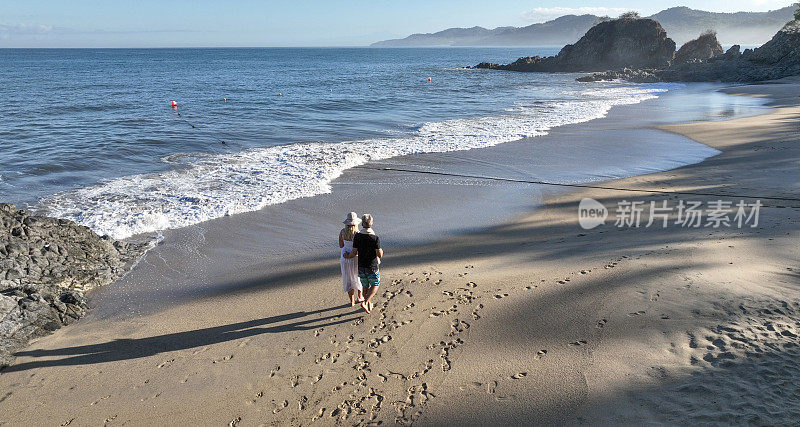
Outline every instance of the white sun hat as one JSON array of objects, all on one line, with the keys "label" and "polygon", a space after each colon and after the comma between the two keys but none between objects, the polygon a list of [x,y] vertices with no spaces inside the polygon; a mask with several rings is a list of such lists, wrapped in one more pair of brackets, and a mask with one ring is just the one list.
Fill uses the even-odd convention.
[{"label": "white sun hat", "polygon": [[361,221],[359,218],[358,214],[355,212],[350,212],[347,217],[345,221],[342,222],[346,225],[358,225]]}]

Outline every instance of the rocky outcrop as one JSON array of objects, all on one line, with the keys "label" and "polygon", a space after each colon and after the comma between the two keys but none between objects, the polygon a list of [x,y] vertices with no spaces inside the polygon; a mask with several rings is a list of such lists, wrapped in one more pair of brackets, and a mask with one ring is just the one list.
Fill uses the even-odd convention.
[{"label": "rocky outcrop", "polygon": [[748,49],[739,54],[740,46],[734,46],[723,54],[715,56],[707,60],[677,63],[665,68],[639,69],[625,69],[602,73],[597,73],[579,78],[578,81],[586,82],[619,79],[637,82],[753,82],[777,79],[800,75],[800,29],[796,23],[790,23],[775,35],[771,40],[755,50]]},{"label": "rocky outcrop", "polygon": [[715,56],[723,54],[724,52],[714,32],[705,32],[698,38],[684,44],[675,55],[672,64],[679,64],[703,61],[707,60]]},{"label": "rocky outcrop", "polygon": [[507,65],[501,65],[489,63],[481,63],[476,68],[537,72],[571,72],[628,68],[646,68],[667,66],[674,56],[676,46],[658,22],[650,19],[628,18],[621,18],[600,23],[594,26],[575,44],[565,46],[555,57],[531,57],[521,58],[515,62]]},{"label": "rocky outcrop", "polygon": [[0,368],[9,365],[13,351],[27,344],[30,339],[48,333],[74,321],[82,316],[86,310],[85,292],[93,288],[107,284],[122,275],[146,248],[147,244],[131,244],[96,235],[89,229],[71,221],[32,215],[9,204],[0,204]]},{"label": "rocky outcrop", "polygon": [[661,82],[660,77],[655,74],[659,71],[655,69],[635,69],[626,68],[616,71],[609,71],[601,73],[596,73],[576,78],[576,81],[581,82],[593,82],[604,81],[623,80],[640,83],[648,83]]}]

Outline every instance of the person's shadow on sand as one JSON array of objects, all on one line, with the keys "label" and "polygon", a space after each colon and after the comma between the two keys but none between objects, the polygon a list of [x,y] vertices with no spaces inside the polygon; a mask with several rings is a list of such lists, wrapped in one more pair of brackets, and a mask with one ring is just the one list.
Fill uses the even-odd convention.
[{"label": "person's shadow on sand", "polygon": [[[349,304],[307,312],[303,311],[243,322],[220,326],[143,338],[129,339],[125,338],[103,343],[48,350],[33,350],[17,352],[15,356],[39,357],[70,356],[58,359],[33,361],[11,365],[2,372],[20,371],[42,367],[92,364],[147,357],[162,353],[210,345],[256,335],[314,329],[353,321],[360,316],[353,317],[348,315],[361,313],[356,311],[301,320],[297,320],[318,314],[346,308],[350,308]],[[290,323],[273,326],[266,325],[295,320]]]}]

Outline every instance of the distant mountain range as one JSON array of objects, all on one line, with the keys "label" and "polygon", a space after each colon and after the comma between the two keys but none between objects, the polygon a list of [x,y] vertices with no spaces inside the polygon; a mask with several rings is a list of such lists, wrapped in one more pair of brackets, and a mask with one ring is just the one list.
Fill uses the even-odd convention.
[{"label": "distant mountain range", "polygon": [[[372,46],[384,47],[441,46],[561,46],[575,42],[593,26],[599,22],[601,18],[593,15],[566,15],[550,21],[522,27],[499,27],[491,30],[481,27],[447,29],[436,33],[414,34],[405,38],[375,42]],[[686,7],[675,7],[664,10],[649,17],[658,21],[663,26],[667,33],[679,46],[688,41],[697,38],[704,30],[717,30],[719,42],[725,45],[759,45],[770,39],[784,24],[793,19],[794,7],[789,7],[767,12],[752,12],[720,13],[697,10]]]}]

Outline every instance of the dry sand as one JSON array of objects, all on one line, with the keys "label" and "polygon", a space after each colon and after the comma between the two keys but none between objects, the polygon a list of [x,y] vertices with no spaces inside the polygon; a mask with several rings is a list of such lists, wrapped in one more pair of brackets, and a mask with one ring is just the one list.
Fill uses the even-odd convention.
[{"label": "dry sand", "polygon": [[[9,425],[190,424],[211,425],[409,423],[427,424],[656,423],[682,424],[698,422],[776,424],[794,423],[800,416],[800,321],[799,202],[764,201],[758,228],[615,228],[613,222],[585,232],[577,224],[577,205],[584,196],[594,198],[613,208],[621,200],[662,201],[666,196],[593,189],[548,197],[544,206],[511,223],[484,231],[386,253],[376,310],[369,316],[339,304],[346,297],[329,292],[339,286],[331,260],[297,266],[297,274],[285,275],[286,286],[207,296],[131,320],[87,319],[33,343],[0,378],[0,419]],[[735,88],[737,92],[771,96],[776,108],[766,115],[729,121],[666,127],[723,151],[720,155],[698,164],[660,173],[613,181],[610,186],[728,194],[735,203],[739,193],[792,198],[800,194],[800,115],[798,82]],[[711,201],[721,197],[684,196],[684,200]]]}]

